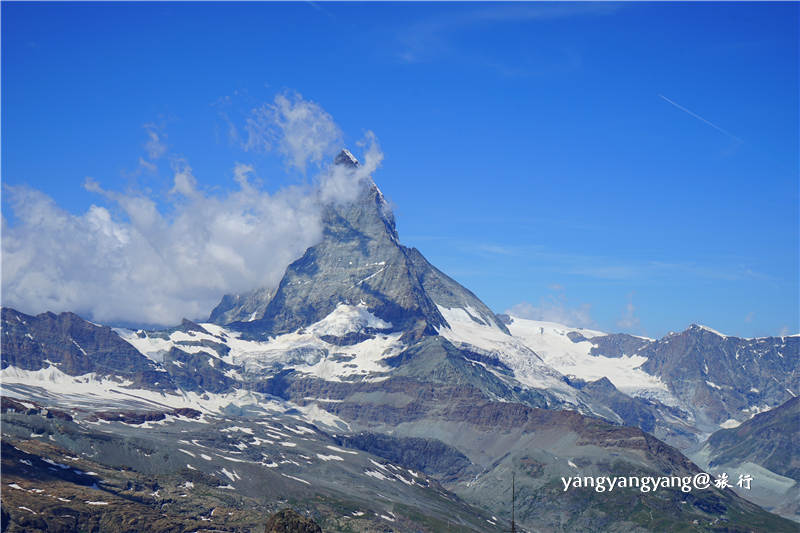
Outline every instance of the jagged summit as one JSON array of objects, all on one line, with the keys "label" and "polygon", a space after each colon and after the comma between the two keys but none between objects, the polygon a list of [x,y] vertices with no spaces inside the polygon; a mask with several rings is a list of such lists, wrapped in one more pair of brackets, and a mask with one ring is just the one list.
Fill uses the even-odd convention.
[{"label": "jagged summit", "polygon": [[694,331],[705,331],[716,335],[722,338],[726,338],[729,336],[707,326],[701,324],[693,323],[687,330]]},{"label": "jagged summit", "polygon": [[357,159],[348,149],[344,148],[337,155],[334,159],[334,164],[339,165],[344,165],[352,167],[356,167],[359,165],[359,161]]},{"label": "jagged summit", "polygon": [[[507,329],[482,302],[469,291],[434,267],[415,249],[408,248],[400,244],[394,217],[387,201],[372,179],[362,179],[363,187],[355,200],[345,204],[329,204],[323,211],[323,238],[321,242],[307,249],[303,256],[290,265],[275,290],[261,289],[236,296],[226,296],[209,319],[221,325],[228,325],[254,336],[260,337],[292,332],[320,321],[331,313],[341,304],[366,306],[375,316],[390,324],[393,331],[401,331],[415,338],[425,334],[435,334],[440,328],[449,326],[440,308],[468,308],[475,320],[507,333]],[[335,158],[334,163],[356,168],[359,161],[345,148]]]},{"label": "jagged summit", "polygon": [[391,324],[394,330],[431,331],[446,323],[433,302],[426,294],[407,249],[400,245],[393,218],[376,186],[370,180],[354,202],[343,205],[328,205],[323,214],[323,238],[320,243],[309,248],[303,256],[290,265],[260,318],[232,325],[253,335],[271,335],[290,332],[322,320],[340,304],[358,305],[362,303],[379,318]]}]

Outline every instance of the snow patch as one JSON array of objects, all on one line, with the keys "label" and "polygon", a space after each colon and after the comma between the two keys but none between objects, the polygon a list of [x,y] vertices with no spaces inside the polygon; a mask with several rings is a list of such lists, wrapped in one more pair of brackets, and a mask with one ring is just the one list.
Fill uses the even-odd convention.
[{"label": "snow patch", "polygon": [[716,335],[723,338],[727,338],[728,336],[718,331],[706,326],[702,325],[696,325],[699,329],[707,331]]},{"label": "snow patch", "polygon": [[341,457],[336,455],[325,455],[317,453],[317,457],[323,461],[329,461],[333,460],[337,461],[341,461],[345,460]]},{"label": "snow patch", "polygon": [[356,455],[360,452],[355,451],[342,449],[335,446],[329,445],[326,446],[327,449],[341,453],[344,453]]},{"label": "snow patch", "polygon": [[364,303],[360,303],[356,306],[345,304],[339,304],[328,316],[306,329],[311,333],[319,335],[328,335],[340,337],[349,333],[360,332],[367,328],[380,329],[388,329],[392,327],[392,324],[381,319],[372,314]]},{"label": "snow patch", "polygon": [[365,475],[381,480],[386,481],[390,481],[391,479],[385,475],[380,472],[371,470],[368,470],[364,472]]},{"label": "snow patch", "polygon": [[231,482],[234,482],[241,479],[241,478],[236,471],[231,472],[229,471],[225,468],[221,469],[222,474],[223,474],[231,480]]},{"label": "snow patch", "polygon": [[311,485],[312,484],[307,481],[297,477],[282,473],[280,474],[285,477],[286,477],[305,484],[307,485]]},{"label": "snow patch", "polygon": [[234,426],[232,427],[226,428],[221,430],[221,432],[242,432],[251,435],[253,434],[253,430],[251,428],[247,427]]}]

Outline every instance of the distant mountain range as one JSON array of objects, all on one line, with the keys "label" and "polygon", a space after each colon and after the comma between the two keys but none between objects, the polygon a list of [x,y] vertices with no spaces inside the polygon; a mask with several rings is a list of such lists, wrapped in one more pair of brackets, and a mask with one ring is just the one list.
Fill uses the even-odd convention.
[{"label": "distant mountain range", "polygon": [[[798,531],[798,524],[763,509],[797,520],[796,424],[800,374],[800,336],[740,339],[697,325],[657,340],[576,328],[493,313],[478,297],[430,264],[418,250],[401,245],[393,216],[379,188],[368,178],[357,201],[326,206],[323,239],[288,267],[279,285],[223,297],[206,322],[191,321],[160,331],[116,329],[93,324],[71,313],[27,315],[6,307],[2,311],[3,473],[3,525],[10,531],[71,531],[79,525],[124,524],[123,530],[192,531],[202,527],[225,531],[264,528],[268,516],[290,505],[329,531],[508,531],[511,511],[511,475],[516,472],[516,524],[528,531]],[[728,489],[637,491],[564,490],[561,478],[575,476],[694,476],[702,471],[684,453],[708,469],[753,467],[754,487],[770,487],[771,501]],[[359,162],[343,151],[335,163],[353,171]]]}]

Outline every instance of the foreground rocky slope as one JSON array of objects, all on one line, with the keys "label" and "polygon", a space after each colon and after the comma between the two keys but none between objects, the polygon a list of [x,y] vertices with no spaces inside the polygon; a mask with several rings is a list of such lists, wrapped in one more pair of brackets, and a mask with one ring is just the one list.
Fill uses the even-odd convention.
[{"label": "foreground rocky slope", "polygon": [[[517,404],[485,402],[474,396],[464,398],[472,407],[456,405],[411,424],[397,424],[405,433],[426,432],[427,437],[403,438],[386,435],[382,444],[358,434],[334,437],[305,422],[301,416],[274,412],[251,416],[143,411],[125,413],[74,408],[58,412],[35,403],[6,400],[3,415],[3,508],[10,531],[73,531],[80,526],[105,531],[261,531],[267,516],[288,505],[313,518],[325,531],[502,531],[508,528],[510,471],[517,472],[519,522],[532,531],[653,531],[683,530],[688,522],[699,532],[724,527],[729,531],[795,531],[794,524],[765,512],[728,491],[709,489],[688,493],[667,489],[646,493],[633,489],[601,493],[588,489],[564,490],[561,477],[572,471],[591,476],[606,475],[690,476],[699,470],[678,452],[636,429],[623,428],[574,413],[525,408]],[[412,462],[440,475],[444,487],[432,475],[408,466],[409,448],[417,452]],[[392,460],[380,455],[382,448],[395,455]],[[419,451],[430,451],[431,457],[419,457]],[[438,444],[445,438],[453,445]],[[445,488],[462,493],[460,498]],[[466,417],[457,413],[472,410]]]},{"label": "foreground rocky slope", "polygon": [[258,418],[188,413],[181,416],[155,411],[124,413],[73,408],[58,414],[37,404],[6,399],[3,416],[3,508],[10,531],[72,531],[96,528],[100,531],[262,531],[268,516],[288,505],[307,514],[328,531],[375,531],[390,527],[397,531],[437,530],[448,521],[465,531],[499,531],[490,514],[461,501],[428,476],[363,451],[338,447],[336,440],[294,416],[262,412]]}]

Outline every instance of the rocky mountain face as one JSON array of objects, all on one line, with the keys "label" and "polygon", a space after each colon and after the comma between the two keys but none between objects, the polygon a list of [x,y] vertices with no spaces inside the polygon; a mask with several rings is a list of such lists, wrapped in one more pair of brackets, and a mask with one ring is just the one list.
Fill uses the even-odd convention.
[{"label": "rocky mountain face", "polygon": [[35,316],[30,316],[8,308],[2,308],[2,368],[12,367],[22,370],[39,370],[51,366],[68,375],[75,376],[91,373],[126,381],[138,388],[165,390],[175,390],[175,386],[166,372],[152,361],[145,357],[110,328],[93,324],[68,311],[57,315],[48,312]]},{"label": "rocky mountain face", "polygon": [[[663,405],[646,399],[630,396],[618,390],[608,378],[604,377],[595,381],[587,382],[580,380],[570,380],[570,384],[583,391],[593,398],[606,405],[623,419],[625,425],[640,428],[649,433],[654,434],[660,431],[659,425],[663,423],[664,418],[669,416],[680,418],[686,414],[678,408]],[[679,440],[683,435],[689,442],[692,436],[690,431],[681,432],[677,426],[671,426],[672,434],[666,436],[671,440]]]},{"label": "rocky mountain face", "polygon": [[212,311],[208,321],[215,324],[224,325],[236,322],[245,322],[263,318],[264,314],[268,305],[274,294],[273,290],[267,287],[262,287],[245,293],[225,295],[220,302]]},{"label": "rocky mountain face", "polygon": [[795,397],[775,409],[759,414],[736,428],[717,431],[708,439],[707,444],[711,453],[711,465],[748,461],[761,465],[778,474],[800,481],[800,414],[800,397]]},{"label": "rocky mountain face", "polygon": [[[227,396],[206,392],[201,396],[144,393],[136,389],[96,389],[88,396],[74,382],[75,394],[54,395],[45,387],[14,388],[25,399],[3,401],[3,500],[10,531],[69,531],[86,524],[123,531],[165,531],[210,528],[220,531],[257,531],[267,515],[290,502],[328,531],[500,531],[508,529],[510,473],[517,472],[518,523],[534,531],[642,531],[679,529],[688,522],[708,531],[722,523],[730,531],[751,531],[756,523],[774,531],[794,531],[794,525],[756,507],[731,492],[709,489],[687,494],[675,489],[645,494],[637,490],[600,493],[587,488],[564,491],[561,477],[579,475],[692,476],[700,471],[678,451],[638,429],[620,426],[574,412],[532,408],[520,402],[500,401],[472,384],[481,365],[465,359],[444,339],[393,361],[400,375],[381,381],[350,383],[276,377],[266,384],[273,394],[241,390]],[[108,407],[124,397],[126,411]],[[320,403],[332,406],[320,413]]]},{"label": "rocky mountain face", "polygon": [[[795,387],[798,363],[796,338],[746,340],[720,336],[698,327],[656,341],[495,315],[471,292],[428,263],[419,251],[400,244],[393,215],[377,185],[367,179],[356,202],[326,206],[323,239],[288,267],[278,286],[224,297],[205,324],[188,321],[160,332],[99,327],[71,314],[30,316],[3,309],[3,472],[14,486],[2,494],[9,531],[68,530],[76,524],[101,524],[108,515],[134,532],[145,520],[169,530],[160,520],[166,511],[185,531],[206,527],[224,531],[264,530],[265,517],[290,504],[328,531],[498,531],[509,529],[511,475],[517,473],[517,524],[532,531],[796,530],[797,525],[765,511],[730,490],[597,491],[587,487],[564,490],[563,479],[579,476],[694,476],[701,471],[673,445],[688,449],[727,419],[745,420],[762,405],[771,406]],[[358,161],[345,151],[335,161],[346,172],[357,168]],[[736,386],[733,379],[741,366],[759,374]],[[61,520],[70,508],[78,522]]]},{"label": "rocky mountain face", "polygon": [[[381,192],[369,179],[356,201],[346,205],[328,205],[323,216],[324,234],[322,242],[308,249],[302,257],[290,265],[273,295],[264,289],[247,295],[225,297],[212,316],[213,322],[222,322],[251,335],[267,336],[290,332],[317,322],[329,315],[340,304],[364,304],[374,315],[390,324],[392,331],[402,331],[414,339],[424,333],[431,334],[446,323],[436,305],[470,307],[475,308],[475,319],[490,323],[503,330],[491,311],[469,291],[430,265],[417,250],[400,245],[393,215]],[[243,313],[239,311],[228,315],[234,307],[231,303],[253,301],[244,313],[252,308],[256,314],[252,319],[226,322],[223,316],[240,319]],[[340,154],[336,161],[340,166],[355,168],[358,164],[347,155]],[[257,310],[264,305],[263,314]]]},{"label": "rocky mountain face", "polygon": [[717,472],[727,472],[736,482],[739,475],[750,475],[753,479],[751,490],[735,487],[738,493],[773,511],[800,521],[800,397],[794,397],[783,404],[771,410],[758,414],[735,428],[720,430],[709,437],[701,450],[691,455],[700,463]]},{"label": "rocky mountain face", "polygon": [[642,369],[665,380],[676,395],[697,406],[699,415],[712,423],[719,423],[729,419],[740,420],[747,419],[754,411],[754,407],[777,406],[798,393],[797,389],[800,382],[800,336],[746,339],[724,336],[694,324],[687,331],[665,337],[639,352],[648,359]]},{"label": "rocky mountain face", "polygon": [[694,425],[706,432],[713,432],[726,422],[730,424],[742,422],[757,413],[777,406],[800,393],[800,336],[772,337],[748,339],[724,335],[703,326],[693,325],[684,331],[670,334],[661,339],[653,340],[622,334],[592,337],[592,355],[609,357],[636,356],[646,358],[641,370],[662,380],[671,393],[692,416]]}]

